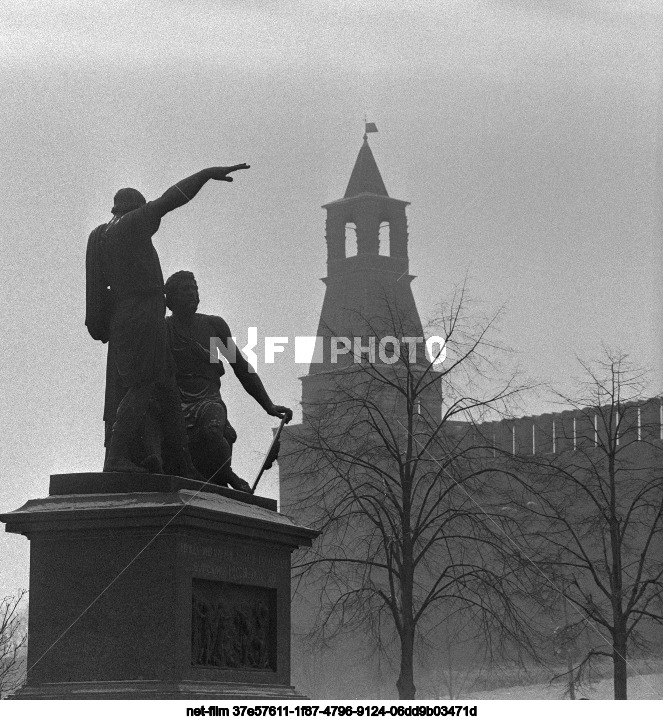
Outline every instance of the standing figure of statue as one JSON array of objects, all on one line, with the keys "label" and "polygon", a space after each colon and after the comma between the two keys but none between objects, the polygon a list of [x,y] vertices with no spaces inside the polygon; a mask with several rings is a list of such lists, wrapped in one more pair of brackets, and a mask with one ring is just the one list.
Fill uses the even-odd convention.
[{"label": "standing figure of statue", "polygon": [[209,180],[232,182],[231,173],[250,166],[242,164],[236,166],[207,168],[175,184],[156,200],[147,203],[140,191],[126,187],[115,194],[111,222],[94,230],[88,245],[88,298],[90,294],[90,247],[99,260],[97,276],[112,302],[107,325],[101,331],[90,322],[90,303],[88,299],[88,327],[93,337],[109,341],[104,416],[107,428],[107,451],[104,472],[130,472],[161,471],[159,460],[147,457],[138,465],[132,458],[132,445],[144,424],[147,409],[155,398],[160,406],[161,431],[164,451],[168,454],[169,473],[196,477],[187,446],[187,440],[174,373],[175,369],[167,339],[163,275],[152,238],[159,228],[163,216],[190,201]]},{"label": "standing figure of statue", "polygon": [[228,324],[222,317],[198,313],[199,297],[198,288],[193,272],[179,271],[168,278],[165,285],[166,303],[172,314],[166,318],[170,348],[176,365],[176,379],[179,389],[192,459],[196,469],[206,480],[214,476],[215,482],[248,492],[252,490],[246,481],[237,476],[231,467],[232,446],[237,436],[228,421],[227,410],[220,393],[220,379],[224,372],[223,365],[216,356],[216,348],[220,350],[244,388],[269,415],[290,421],[292,417],[292,409],[272,403],[259,377],[236,347]]}]

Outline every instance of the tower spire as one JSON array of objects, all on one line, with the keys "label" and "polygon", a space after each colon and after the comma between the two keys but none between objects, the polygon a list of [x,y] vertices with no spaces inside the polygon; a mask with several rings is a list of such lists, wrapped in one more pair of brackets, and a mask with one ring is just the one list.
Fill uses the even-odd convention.
[{"label": "tower spire", "polygon": [[389,197],[376,162],[368,142],[368,133],[378,132],[375,124],[365,122],[365,132],[363,136],[363,142],[356,160],[344,197],[348,198],[367,193]]}]

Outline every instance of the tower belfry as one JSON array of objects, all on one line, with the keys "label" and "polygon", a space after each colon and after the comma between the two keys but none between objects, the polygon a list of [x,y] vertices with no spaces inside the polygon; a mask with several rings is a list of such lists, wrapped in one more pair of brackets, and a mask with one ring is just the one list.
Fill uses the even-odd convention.
[{"label": "tower belfry", "polygon": [[331,337],[402,336],[424,336],[411,288],[413,277],[409,274],[407,221],[406,208],[410,203],[389,196],[365,134],[344,196],[323,206],[326,211],[327,277],[323,278],[326,289],[317,335],[323,339],[321,357],[314,358],[307,375],[302,378],[302,404],[315,402],[326,385],[322,375],[338,370],[344,362],[351,362],[351,355],[331,363]]}]

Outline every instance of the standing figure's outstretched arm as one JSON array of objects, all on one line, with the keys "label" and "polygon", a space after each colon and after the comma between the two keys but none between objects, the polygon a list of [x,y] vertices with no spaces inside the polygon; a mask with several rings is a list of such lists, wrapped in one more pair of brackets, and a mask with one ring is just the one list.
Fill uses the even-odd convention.
[{"label": "standing figure's outstretched arm", "polygon": [[238,170],[249,169],[249,165],[245,163],[226,167],[221,166],[206,168],[178,182],[164,192],[162,196],[150,204],[159,217],[163,217],[167,213],[186,204],[198,193],[208,180],[232,182],[233,178],[230,174]]}]

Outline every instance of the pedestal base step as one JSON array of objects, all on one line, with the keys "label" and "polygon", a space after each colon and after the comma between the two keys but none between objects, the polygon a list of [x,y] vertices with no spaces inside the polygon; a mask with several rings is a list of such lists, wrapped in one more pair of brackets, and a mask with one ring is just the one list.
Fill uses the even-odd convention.
[{"label": "pedestal base step", "polygon": [[164,681],[134,680],[136,681],[74,682],[47,683],[31,686],[24,686],[9,697],[8,700],[72,700],[79,699],[96,700],[161,700],[165,699],[220,700],[305,700],[309,697],[298,694],[292,686],[271,685],[233,682],[183,681],[172,682]]}]

